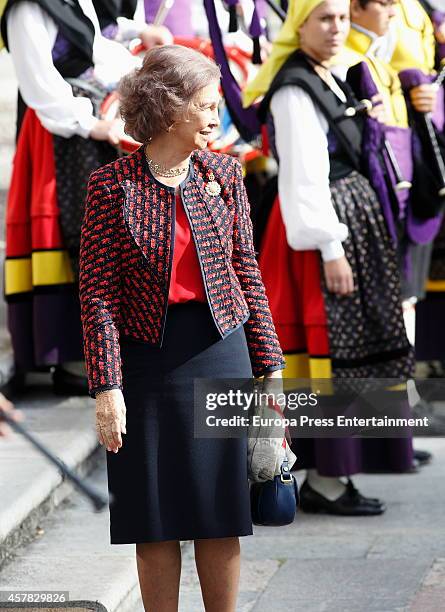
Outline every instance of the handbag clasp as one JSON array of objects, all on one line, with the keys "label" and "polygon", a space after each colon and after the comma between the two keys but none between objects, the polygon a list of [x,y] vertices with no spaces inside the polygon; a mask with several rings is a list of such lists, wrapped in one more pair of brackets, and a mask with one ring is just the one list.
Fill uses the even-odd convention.
[{"label": "handbag clasp", "polygon": [[293,482],[293,477],[289,470],[289,466],[287,458],[285,459],[284,459],[280,468],[280,479],[282,483],[287,484],[292,484]]}]

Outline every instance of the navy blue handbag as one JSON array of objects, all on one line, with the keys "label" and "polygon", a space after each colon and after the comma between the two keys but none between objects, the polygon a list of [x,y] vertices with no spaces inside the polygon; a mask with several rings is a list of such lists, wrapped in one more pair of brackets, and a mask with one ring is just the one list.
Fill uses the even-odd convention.
[{"label": "navy blue handbag", "polygon": [[269,480],[265,482],[256,482],[251,485],[250,492],[252,522],[257,525],[274,526],[282,526],[290,524],[294,521],[298,504],[299,496],[297,483],[295,477],[290,473],[287,458],[282,463],[280,470],[280,474],[275,476],[273,480]]}]

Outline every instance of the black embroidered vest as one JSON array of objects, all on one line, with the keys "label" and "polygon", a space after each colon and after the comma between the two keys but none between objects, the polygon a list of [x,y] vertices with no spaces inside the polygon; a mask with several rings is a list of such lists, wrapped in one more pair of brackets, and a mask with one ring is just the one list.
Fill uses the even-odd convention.
[{"label": "black embroidered vest", "polygon": [[346,97],[346,102],[342,102],[321,78],[317,75],[306,56],[298,49],[285,63],[275,77],[267,93],[259,106],[259,117],[261,122],[265,123],[270,115],[269,107],[272,97],[280,88],[290,85],[296,85],[306,92],[325,117],[329,126],[328,136],[330,161],[330,180],[332,181],[348,175],[353,170],[361,171],[362,118],[358,116],[351,117],[345,116],[345,112],[348,107],[355,106],[357,102],[349,86],[338,79],[334,78]]}]

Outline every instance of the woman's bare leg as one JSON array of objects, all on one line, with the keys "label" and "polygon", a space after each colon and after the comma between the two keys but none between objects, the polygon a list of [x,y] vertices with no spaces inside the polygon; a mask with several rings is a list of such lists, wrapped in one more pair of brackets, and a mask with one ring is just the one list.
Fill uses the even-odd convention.
[{"label": "woman's bare leg", "polygon": [[200,582],[202,594],[206,612],[235,612],[239,585],[240,563],[240,549],[239,538],[235,537],[225,538],[194,540],[196,565]]},{"label": "woman's bare leg", "polygon": [[145,543],[136,545],[136,556],[140,587],[145,612],[178,612],[181,565],[181,553],[179,541],[166,541],[157,543]]}]

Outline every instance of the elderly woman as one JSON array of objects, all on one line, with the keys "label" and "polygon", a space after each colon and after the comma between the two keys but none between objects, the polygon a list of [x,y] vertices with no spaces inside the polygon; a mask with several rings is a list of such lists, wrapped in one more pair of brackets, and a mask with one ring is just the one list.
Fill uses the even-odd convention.
[{"label": "elderly woman", "polygon": [[234,158],[205,151],[218,120],[220,69],[201,54],[179,46],[168,46],[148,52],[141,68],[123,79],[120,88],[122,111],[128,133],[144,144],[135,153],[97,170],[90,179],[81,243],[80,290],[86,361],[91,395],[96,398],[98,440],[107,447],[109,489],[115,501],[111,506],[111,543],[135,543],[141,589],[145,608],[156,612],[177,610],[181,563],[179,540],[194,540],[197,567],[206,610],[234,611],[239,573],[239,536],[252,534],[246,462],[246,441],[234,439],[195,439],[193,423],[193,378],[198,377],[247,377],[254,376],[280,377],[283,361],[253,249],[249,207],[243,184],[241,166]]}]

